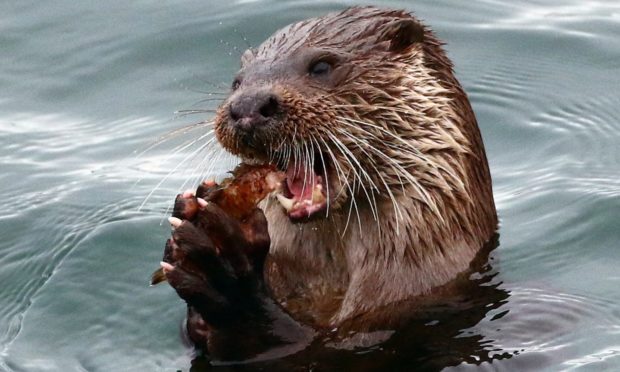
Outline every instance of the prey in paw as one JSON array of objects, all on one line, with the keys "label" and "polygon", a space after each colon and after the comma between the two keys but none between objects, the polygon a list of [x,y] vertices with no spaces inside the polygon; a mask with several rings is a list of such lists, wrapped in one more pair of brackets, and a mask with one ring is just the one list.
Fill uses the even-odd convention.
[{"label": "prey in paw", "polygon": [[170,284],[187,304],[201,314],[206,322],[212,325],[220,325],[246,315],[240,314],[247,305],[256,300],[254,294],[262,284],[262,271],[264,259],[268,251],[270,242],[267,230],[267,222],[261,210],[255,207],[242,221],[233,218],[214,202],[209,202],[185,192],[177,197],[173,215],[170,219],[173,230],[171,238],[167,241],[162,264],[163,272]]},{"label": "prey in paw", "polygon": [[272,300],[266,290],[263,278],[264,262],[269,250],[270,244],[266,217],[256,205],[270,193],[281,192],[285,175],[269,165],[258,166],[243,164],[232,172],[233,176],[218,184],[212,181],[203,182],[195,193],[188,191],[177,196],[170,221],[173,231],[166,243],[161,269],[155,273],[152,279],[152,284],[167,280],[177,293],[188,305],[187,329],[189,337],[199,349],[208,350],[211,355],[226,359],[252,355],[271,345],[287,344],[291,336],[274,333],[274,321],[288,325],[281,329],[293,330],[301,335],[306,335]]}]

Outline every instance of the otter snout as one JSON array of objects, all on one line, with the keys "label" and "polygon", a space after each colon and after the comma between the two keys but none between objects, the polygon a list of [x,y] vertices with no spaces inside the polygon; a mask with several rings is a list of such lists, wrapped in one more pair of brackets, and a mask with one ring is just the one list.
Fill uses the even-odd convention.
[{"label": "otter snout", "polygon": [[233,129],[242,131],[246,133],[250,133],[260,127],[263,127],[281,111],[280,101],[276,94],[271,89],[263,88],[251,88],[245,90],[240,94],[233,98],[229,106],[229,113],[230,123]]}]

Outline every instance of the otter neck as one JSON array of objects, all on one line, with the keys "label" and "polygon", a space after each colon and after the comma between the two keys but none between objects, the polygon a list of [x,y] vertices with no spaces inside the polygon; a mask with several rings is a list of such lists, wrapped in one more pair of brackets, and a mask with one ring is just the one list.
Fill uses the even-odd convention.
[{"label": "otter neck", "polygon": [[400,211],[396,212],[391,201],[381,201],[376,205],[377,220],[370,206],[359,203],[349,217],[348,208],[331,214],[325,219],[299,224],[292,224],[277,203],[269,202],[264,206],[272,242],[265,275],[275,298],[291,313],[318,326],[331,326],[386,304],[428,293],[432,288],[444,284],[468,267],[480,246],[484,243],[462,228],[458,219],[447,216],[443,225],[437,223],[437,217],[422,203],[405,195],[397,196]]}]

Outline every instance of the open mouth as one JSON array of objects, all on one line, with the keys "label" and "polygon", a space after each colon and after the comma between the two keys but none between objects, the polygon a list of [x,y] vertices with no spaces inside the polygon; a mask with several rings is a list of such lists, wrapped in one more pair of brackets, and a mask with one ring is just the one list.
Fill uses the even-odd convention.
[{"label": "open mouth", "polygon": [[291,162],[285,170],[286,178],[282,185],[282,192],[276,195],[277,199],[287,212],[288,215],[291,220],[298,221],[315,216],[327,210],[328,204],[328,187],[327,172],[321,165],[317,164],[308,165],[302,162]]}]

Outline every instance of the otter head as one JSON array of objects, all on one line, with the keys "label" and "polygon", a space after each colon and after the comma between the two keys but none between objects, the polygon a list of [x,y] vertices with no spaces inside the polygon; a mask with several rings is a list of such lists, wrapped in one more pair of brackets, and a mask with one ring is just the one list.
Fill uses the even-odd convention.
[{"label": "otter head", "polygon": [[[309,217],[335,213],[354,202],[361,208],[364,203],[374,212],[380,200],[395,200],[395,195],[406,192],[415,198],[433,204],[426,187],[447,187],[460,184],[450,162],[442,160],[442,153],[462,150],[464,139],[459,129],[454,127],[454,121],[443,123],[452,114],[448,90],[441,83],[441,69],[450,69],[449,62],[445,61],[438,42],[416,19],[406,12],[365,8],[352,8],[344,11],[290,25],[277,32],[256,49],[247,50],[242,57],[242,65],[233,82],[231,93],[218,109],[215,123],[217,138],[227,150],[248,162],[271,162],[287,173],[286,190],[280,200],[293,220],[304,220]],[[448,180],[453,174],[455,181]]]}]

